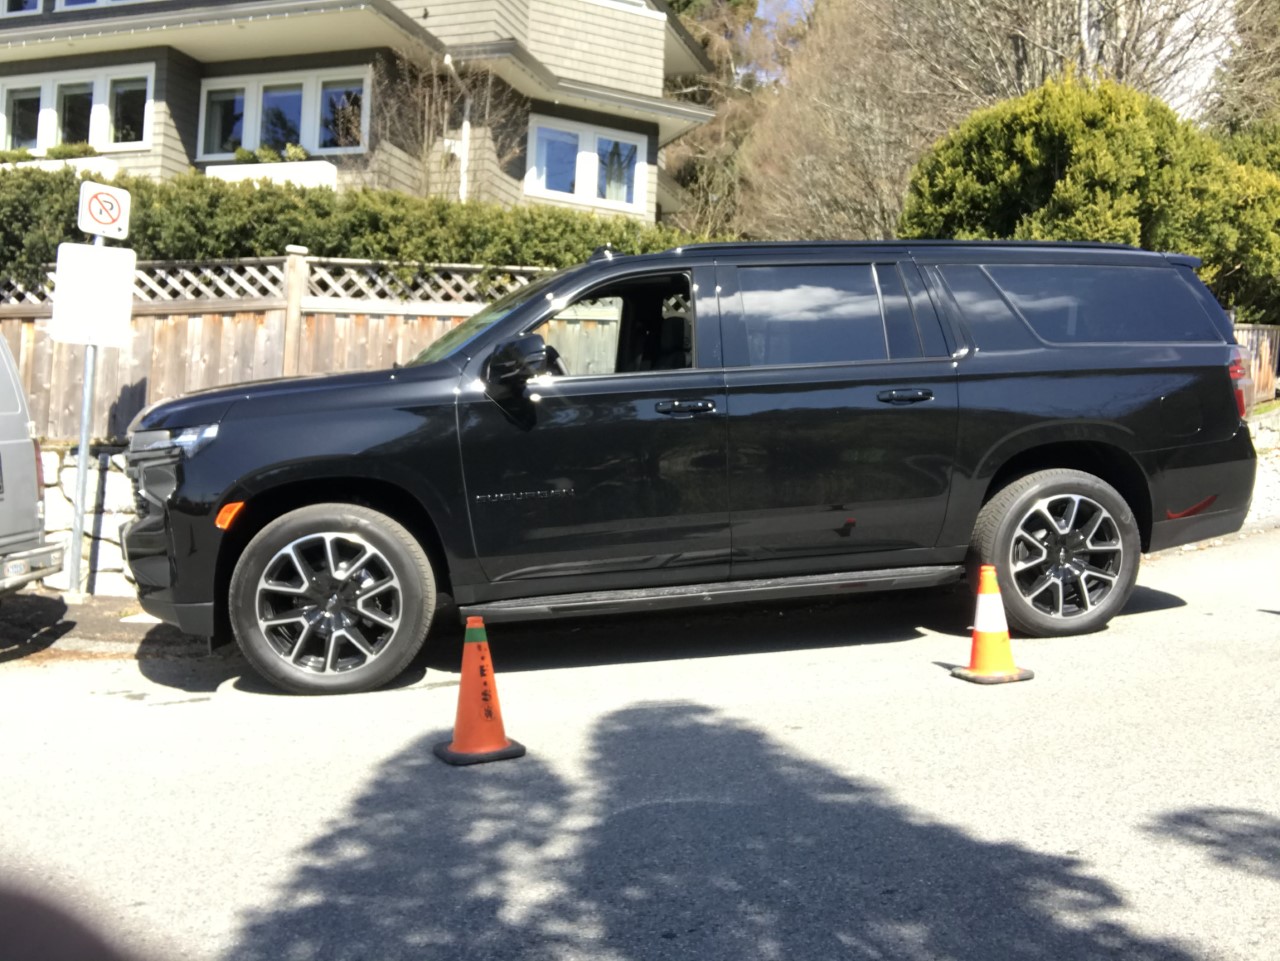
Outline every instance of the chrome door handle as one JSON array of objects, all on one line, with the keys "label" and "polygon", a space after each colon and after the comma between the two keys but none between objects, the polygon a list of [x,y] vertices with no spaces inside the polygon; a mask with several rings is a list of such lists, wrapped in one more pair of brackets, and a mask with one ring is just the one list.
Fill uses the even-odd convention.
[{"label": "chrome door handle", "polygon": [[881,391],[877,395],[877,399],[881,402],[896,405],[907,405],[932,400],[934,396],[932,390],[920,388],[894,389]]},{"label": "chrome door handle", "polygon": [[656,402],[655,409],[658,413],[670,416],[682,418],[690,417],[698,414],[713,413],[716,408],[715,402],[711,400],[667,400]]}]

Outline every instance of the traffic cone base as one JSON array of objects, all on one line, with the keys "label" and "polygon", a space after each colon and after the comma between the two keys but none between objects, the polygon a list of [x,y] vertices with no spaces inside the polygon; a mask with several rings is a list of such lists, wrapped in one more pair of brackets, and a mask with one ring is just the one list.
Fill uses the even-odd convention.
[{"label": "traffic cone base", "polygon": [[996,684],[1027,680],[1034,677],[1034,672],[1016,667],[1012,656],[1007,625],[994,566],[983,565],[980,572],[970,664],[966,667],[955,667],[951,675],[978,684]]},{"label": "traffic cone base", "polygon": [[526,748],[521,744],[511,739],[507,739],[507,746],[493,751],[473,753],[460,752],[453,750],[453,741],[436,744],[433,751],[437,757],[449,764],[461,766],[522,757],[526,752]]},{"label": "traffic cone base", "polygon": [[1034,678],[1034,672],[1028,669],[1016,669],[1013,673],[1003,674],[984,674],[973,671],[968,668],[956,667],[951,672],[953,676],[979,684],[997,684],[1028,680]]},{"label": "traffic cone base", "polygon": [[472,617],[467,619],[456,717],[452,741],[435,745],[433,750],[437,757],[451,765],[468,765],[521,757],[527,752],[524,746],[506,737],[487,638],[482,618]]}]

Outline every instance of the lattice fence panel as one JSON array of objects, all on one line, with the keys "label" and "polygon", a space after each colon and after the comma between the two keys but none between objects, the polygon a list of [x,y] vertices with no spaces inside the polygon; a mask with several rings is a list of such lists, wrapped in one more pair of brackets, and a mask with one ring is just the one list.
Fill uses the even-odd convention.
[{"label": "lattice fence panel", "polygon": [[139,265],[135,275],[135,297],[140,300],[155,302],[164,301],[281,299],[285,294],[284,258],[267,259],[201,263],[145,263]]},{"label": "lattice fence panel", "polygon": [[[465,265],[403,265],[350,260],[307,258],[308,296],[354,300],[430,303],[485,303],[521,287],[542,272],[538,268]],[[278,300],[286,297],[286,258],[264,258],[200,263],[144,262],[137,265],[134,286],[136,300],[148,303],[231,300]],[[0,306],[46,306],[51,303],[55,272],[49,269],[45,288],[31,289],[10,280],[0,279]]]},{"label": "lattice fence panel", "polygon": [[473,265],[439,265],[430,267],[362,262],[312,260],[309,265],[308,295],[319,297],[441,303],[479,303],[493,300],[525,285],[542,271],[535,268],[485,268]]}]

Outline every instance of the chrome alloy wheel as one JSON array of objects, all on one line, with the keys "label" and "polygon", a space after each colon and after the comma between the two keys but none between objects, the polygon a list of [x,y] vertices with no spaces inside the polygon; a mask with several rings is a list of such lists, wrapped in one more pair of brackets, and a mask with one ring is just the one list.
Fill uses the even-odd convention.
[{"label": "chrome alloy wheel", "polygon": [[1076,494],[1058,494],[1036,500],[1019,523],[1010,546],[1009,569],[1017,589],[1027,603],[1044,615],[1059,618],[1070,618],[1090,613],[1110,594],[1119,579],[1125,561],[1120,528],[1110,513],[1095,500]]},{"label": "chrome alloy wheel", "polygon": [[277,655],[291,666],[320,674],[341,673],[365,666],[381,654],[401,624],[402,602],[401,584],[388,560],[364,538],[350,533],[322,532],[298,538],[279,550],[266,566],[256,588],[256,616],[259,629]]}]

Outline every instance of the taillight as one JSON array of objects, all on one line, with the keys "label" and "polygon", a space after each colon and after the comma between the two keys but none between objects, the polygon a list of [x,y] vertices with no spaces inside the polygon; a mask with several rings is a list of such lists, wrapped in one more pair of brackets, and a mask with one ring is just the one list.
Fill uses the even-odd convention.
[{"label": "taillight", "polygon": [[1228,368],[1229,377],[1232,382],[1239,416],[1243,419],[1250,413],[1254,399],[1254,382],[1251,375],[1252,355],[1247,348],[1235,345],[1231,349]]}]

